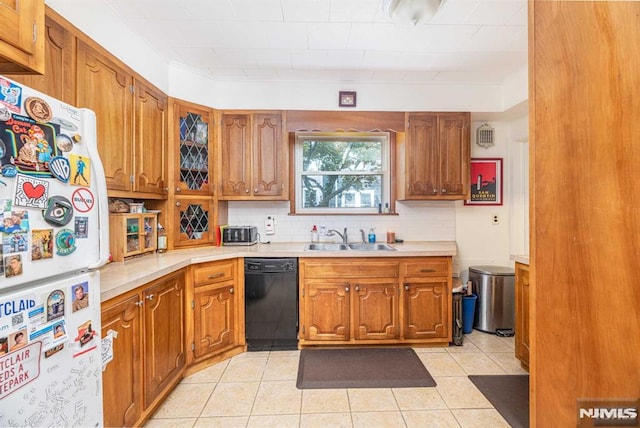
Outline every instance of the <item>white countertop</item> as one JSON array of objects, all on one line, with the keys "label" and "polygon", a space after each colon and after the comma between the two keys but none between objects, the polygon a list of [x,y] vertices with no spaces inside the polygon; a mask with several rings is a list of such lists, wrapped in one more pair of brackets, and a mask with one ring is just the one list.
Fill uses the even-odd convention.
[{"label": "white countertop", "polygon": [[456,241],[419,241],[392,245],[398,251],[305,251],[306,242],[259,244],[251,246],[227,246],[217,247],[213,246],[179,250],[174,250],[164,253],[151,254],[123,262],[113,262],[100,269],[101,279],[101,301],[103,302],[191,264],[241,257],[374,257],[412,257],[435,256],[455,256],[457,252]]},{"label": "white countertop", "polygon": [[510,259],[516,262],[524,264],[529,265],[529,256],[527,255],[511,255]]}]

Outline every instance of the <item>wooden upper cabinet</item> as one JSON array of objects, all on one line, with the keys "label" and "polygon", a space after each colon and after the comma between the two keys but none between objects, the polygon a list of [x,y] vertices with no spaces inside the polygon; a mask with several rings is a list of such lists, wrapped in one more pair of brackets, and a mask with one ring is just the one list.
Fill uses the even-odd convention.
[{"label": "wooden upper cabinet", "polygon": [[129,72],[117,64],[108,56],[94,49],[78,39],[77,48],[77,106],[89,108],[96,113],[97,123],[97,137],[98,149],[104,168],[108,190],[131,191],[132,161],[132,116],[133,100],[132,96],[133,78]]},{"label": "wooden upper cabinet", "polygon": [[406,141],[398,146],[398,178],[398,195],[400,200],[426,200],[430,199],[445,200],[467,199],[469,191],[469,168],[470,162],[469,131],[470,113],[409,113]]},{"label": "wooden upper cabinet", "polygon": [[220,198],[243,198],[251,196],[251,180],[250,176],[251,166],[251,116],[248,114],[223,114],[221,121],[221,144],[220,157],[222,162],[220,184],[221,189]]},{"label": "wooden upper cabinet", "polygon": [[253,162],[252,166],[253,182],[253,196],[259,196],[278,197],[282,195],[283,189],[284,178],[287,172],[283,165],[283,156],[285,152],[282,137],[282,118],[281,114],[255,114],[253,120],[253,151],[252,156]]},{"label": "wooden upper cabinet", "polygon": [[133,72],[107,53],[78,39],[77,44],[77,99],[75,103],[78,107],[87,107],[96,113],[98,149],[105,172],[107,187],[110,196],[135,196],[153,199],[167,198],[166,165],[168,98],[164,93],[147,82],[135,76]]},{"label": "wooden upper cabinet", "polygon": [[135,175],[132,189],[137,192],[146,192],[162,195],[166,194],[166,157],[167,141],[166,134],[167,128],[168,98],[162,91],[143,81],[134,79],[135,93],[135,121],[134,126],[135,132],[133,154]]},{"label": "wooden upper cabinet", "polygon": [[48,8],[45,20],[44,41],[45,75],[27,74],[17,74],[5,73],[6,76],[11,78],[22,84],[70,104],[75,104],[75,70],[73,66],[75,55],[73,44],[74,37],[67,24],[63,24],[64,20]]},{"label": "wooden upper cabinet", "polygon": [[0,73],[44,74],[45,70],[44,29],[44,17],[45,13],[44,0],[0,0],[0,42]]},{"label": "wooden upper cabinet", "polygon": [[407,132],[406,160],[405,169],[408,179],[406,184],[408,188],[407,192],[409,196],[417,196],[430,197],[438,194],[438,145],[437,141],[438,135],[437,115],[412,115],[409,120],[409,124]]},{"label": "wooden upper cabinet", "polygon": [[265,113],[223,113],[221,121],[221,143],[220,158],[222,163],[220,170],[220,199],[235,200],[284,200],[288,198],[285,181],[288,176],[286,160],[286,143],[283,139],[283,121],[281,112],[267,112]]},{"label": "wooden upper cabinet", "polygon": [[469,179],[470,169],[470,138],[469,134],[470,118],[468,113],[439,114],[438,123],[439,157],[440,165],[440,196],[454,196],[458,199],[463,199],[467,198],[470,191],[470,183]]},{"label": "wooden upper cabinet", "polygon": [[213,182],[215,175],[212,171],[213,159],[213,147],[212,138],[214,127],[213,110],[203,106],[180,100],[172,99],[172,106],[173,110],[171,130],[175,143],[171,146],[174,154],[173,168],[174,172],[174,186],[176,195],[191,195],[212,196],[214,192]]}]

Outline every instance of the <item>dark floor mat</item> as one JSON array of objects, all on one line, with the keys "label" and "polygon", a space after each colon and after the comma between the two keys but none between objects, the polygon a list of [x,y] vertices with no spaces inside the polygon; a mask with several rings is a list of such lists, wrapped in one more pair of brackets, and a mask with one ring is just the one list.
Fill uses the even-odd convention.
[{"label": "dark floor mat", "polygon": [[529,427],[529,375],[470,375],[468,377],[510,425],[515,428],[525,427]]},{"label": "dark floor mat", "polygon": [[362,388],[421,387],[435,387],[436,383],[422,363],[412,348],[355,348],[353,349],[303,349],[300,354],[297,383],[298,389]]}]

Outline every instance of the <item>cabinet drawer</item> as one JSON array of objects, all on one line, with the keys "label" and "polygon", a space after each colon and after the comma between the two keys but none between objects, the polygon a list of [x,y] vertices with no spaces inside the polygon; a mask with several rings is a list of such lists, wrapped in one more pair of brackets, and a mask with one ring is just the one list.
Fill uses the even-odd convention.
[{"label": "cabinet drawer", "polygon": [[403,276],[413,277],[436,276],[450,276],[450,258],[432,257],[434,258],[426,258],[413,261],[407,261],[402,263],[402,270]]},{"label": "cabinet drawer", "polygon": [[368,278],[383,277],[390,277],[397,278],[399,273],[399,264],[397,261],[363,262],[358,260],[354,260],[349,262],[305,262],[304,268],[305,278],[330,278],[334,277],[345,278],[359,278],[364,277]]},{"label": "cabinet drawer", "polygon": [[196,287],[209,284],[226,281],[234,278],[234,261],[230,260],[230,261],[217,262],[202,264],[195,266],[193,272],[194,285]]}]

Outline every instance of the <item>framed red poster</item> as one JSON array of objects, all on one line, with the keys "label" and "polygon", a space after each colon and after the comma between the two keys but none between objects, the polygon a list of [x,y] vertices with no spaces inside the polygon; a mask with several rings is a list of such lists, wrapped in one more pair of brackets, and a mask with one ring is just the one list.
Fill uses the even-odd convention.
[{"label": "framed red poster", "polygon": [[465,205],[503,205],[502,164],[503,158],[472,158],[470,166],[470,178],[471,186],[470,199],[464,201]]}]

